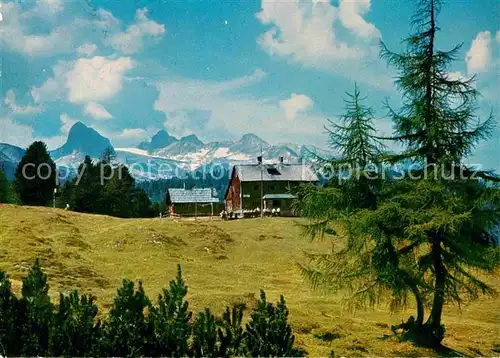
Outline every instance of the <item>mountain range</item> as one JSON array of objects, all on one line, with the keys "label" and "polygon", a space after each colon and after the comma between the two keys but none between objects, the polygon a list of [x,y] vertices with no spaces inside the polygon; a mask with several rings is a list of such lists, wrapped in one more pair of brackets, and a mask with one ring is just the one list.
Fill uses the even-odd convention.
[{"label": "mountain range", "polygon": [[[98,159],[106,148],[112,148],[116,155],[116,161],[127,165],[137,180],[148,180],[175,176],[180,177],[197,170],[208,170],[215,165],[228,168],[235,164],[252,163],[257,163],[257,157],[262,154],[264,161],[278,161],[279,157],[283,157],[285,162],[294,163],[310,158],[311,154],[327,155],[329,154],[313,146],[307,146],[288,143],[272,145],[256,135],[251,133],[243,135],[239,141],[219,141],[204,143],[195,135],[190,135],[180,138],[173,137],[165,130],[158,131],[149,141],[142,142],[135,148],[114,148],[110,140],[81,122],[77,122],[70,129],[66,143],[59,148],[49,152],[58,167],[67,169],[71,173],[76,173],[78,166],[84,159],[85,155],[89,155],[92,159]],[[12,179],[17,165],[24,153],[24,149],[5,143],[0,143],[0,165],[6,173],[8,178]]]}]

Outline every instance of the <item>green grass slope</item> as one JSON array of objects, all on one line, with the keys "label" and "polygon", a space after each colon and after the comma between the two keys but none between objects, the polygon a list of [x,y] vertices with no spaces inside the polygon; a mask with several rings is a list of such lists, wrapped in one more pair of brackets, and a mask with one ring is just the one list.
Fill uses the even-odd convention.
[{"label": "green grass slope", "polygon": [[[333,350],[336,355],[357,356],[429,356],[437,353],[400,342],[391,335],[390,326],[406,319],[413,310],[391,314],[384,305],[374,310],[348,312],[340,302],[341,294],[323,294],[312,290],[298,272],[297,263],[304,262],[304,251],[326,250],[328,242],[312,242],[302,235],[296,219],[282,218],[253,219],[234,221],[175,221],[168,219],[121,219],[104,216],[81,214],[57,209],[0,205],[0,269],[9,273],[16,290],[20,289],[21,280],[36,257],[40,258],[49,277],[52,296],[77,288],[81,292],[97,295],[100,310],[108,310],[122,278],[143,281],[147,293],[152,300],[175,276],[177,263],[182,264],[184,276],[189,288],[188,296],[192,310],[196,312],[207,306],[220,314],[226,305],[243,301],[250,309],[256,302],[260,288],[264,289],[273,302],[283,293],[290,310],[290,320],[294,330],[297,344],[305,348],[311,356],[326,356]],[[499,343],[499,314],[500,300],[496,298],[483,298],[460,309],[446,306],[444,318],[448,334],[443,343],[453,349],[452,355],[493,356]],[[500,287],[498,275],[491,278],[496,287]]]}]

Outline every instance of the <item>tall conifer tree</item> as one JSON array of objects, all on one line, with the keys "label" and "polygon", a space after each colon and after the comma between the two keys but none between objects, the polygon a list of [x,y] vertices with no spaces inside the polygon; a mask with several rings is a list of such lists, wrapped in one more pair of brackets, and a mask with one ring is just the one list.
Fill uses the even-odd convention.
[{"label": "tall conifer tree", "polygon": [[[478,142],[488,137],[493,127],[493,120],[491,116],[481,123],[474,114],[477,92],[473,85],[474,78],[468,80],[452,79],[448,73],[450,65],[458,51],[459,46],[446,53],[435,48],[436,18],[442,3],[438,0],[422,0],[413,21],[416,33],[407,39],[408,49],[404,54],[394,54],[382,44],[382,56],[400,71],[396,82],[403,96],[403,106],[400,111],[390,110],[396,132],[390,139],[406,146],[402,153],[384,157],[392,162],[412,160],[419,165],[407,173],[413,175],[400,180],[393,180],[375,192],[375,206],[343,213],[338,200],[342,195],[324,190],[309,190],[301,203],[305,214],[315,220],[309,228],[326,227],[335,219],[346,239],[333,252],[320,255],[311,255],[312,264],[304,270],[315,285],[325,284],[334,288],[347,287],[360,302],[378,303],[390,291],[393,307],[397,308],[407,303],[409,293],[414,295],[417,305],[417,317],[398,327],[403,329],[404,336],[427,345],[438,346],[445,335],[442,317],[444,303],[453,302],[460,304],[481,294],[493,293],[494,289],[476,275],[477,271],[493,273],[500,265],[500,255],[492,229],[500,220],[500,196],[498,187],[484,181],[496,178],[492,172],[475,171],[462,165],[464,158],[471,153]],[[425,323],[425,303],[430,307],[429,317]],[[349,143],[352,149],[356,148],[355,143]]]},{"label": "tall conifer tree", "polygon": [[439,30],[436,20],[442,4],[442,0],[421,0],[412,24],[415,32],[406,41],[409,49],[401,54],[391,52],[384,44],[380,55],[400,72],[396,83],[403,96],[403,106],[400,111],[389,110],[394,123],[395,135],[390,139],[401,142],[408,148],[396,159],[411,158],[421,163],[424,170],[420,172],[425,181],[415,184],[421,197],[428,196],[429,200],[419,207],[404,199],[398,203],[412,209],[413,222],[406,227],[415,248],[430,245],[429,251],[419,258],[419,269],[432,287],[432,309],[426,325],[431,343],[436,344],[442,340],[444,332],[441,326],[441,317],[445,301],[462,301],[463,292],[476,297],[478,291],[485,293],[491,291],[490,287],[473,275],[470,269],[492,270],[499,265],[498,254],[490,250],[491,239],[489,233],[500,217],[498,210],[498,190],[486,187],[483,182],[473,178],[473,174],[488,179],[494,179],[491,173],[475,171],[462,165],[464,158],[470,154],[478,142],[489,137],[494,125],[492,116],[481,122],[475,115],[477,91],[474,86],[475,79],[453,79],[449,74],[450,66],[462,45],[458,45],[449,51],[441,51],[436,48],[436,35]]},{"label": "tall conifer tree", "polygon": [[374,127],[374,117],[372,108],[367,106],[363,103],[367,98],[362,96],[357,84],[355,84],[353,93],[346,92],[347,99],[344,100],[345,104],[345,113],[340,118],[340,123],[329,121],[330,125],[327,129],[329,133],[330,142],[330,146],[340,152],[340,158],[334,162],[341,163],[347,163],[364,169],[369,164],[378,161],[381,153],[382,145],[380,141],[375,138],[376,131]]},{"label": "tall conifer tree", "polygon": [[[311,263],[303,268],[303,272],[312,282],[315,287],[321,286],[336,289],[347,289],[349,293],[347,297],[349,304],[356,308],[365,304],[373,305],[379,301],[383,295],[393,295],[394,308],[406,303],[408,291],[413,291],[417,299],[419,316],[423,321],[423,300],[417,288],[416,280],[410,269],[400,267],[400,262],[407,260],[403,255],[398,256],[386,232],[374,224],[376,210],[381,203],[379,199],[385,189],[380,176],[381,172],[378,167],[370,164],[379,164],[385,147],[375,138],[374,118],[371,109],[363,104],[363,99],[356,85],[353,93],[348,95],[344,115],[340,117],[340,124],[330,122],[330,138],[331,148],[340,153],[340,157],[327,163],[336,173],[326,186],[318,190],[312,187],[304,187],[300,196],[302,199],[298,205],[303,215],[313,219],[313,223],[306,226],[309,233],[315,236],[335,231],[331,227],[342,226],[339,234],[335,234],[340,241],[333,251],[325,254],[310,254]],[[399,218],[394,215],[387,215],[385,226],[397,227]]]},{"label": "tall conifer tree", "polygon": [[0,203],[9,203],[11,199],[10,188],[10,184],[2,168],[0,166]]},{"label": "tall conifer tree", "polygon": [[388,107],[394,124],[395,134],[390,140],[401,142],[407,148],[398,158],[410,158],[420,161],[425,161],[426,165],[442,165],[449,171],[453,165],[460,165],[461,160],[471,153],[478,141],[488,138],[494,125],[494,120],[491,115],[482,122],[475,115],[477,91],[474,86],[475,78],[465,79],[454,79],[449,72],[451,63],[455,60],[462,45],[460,44],[447,52],[436,49],[436,35],[439,30],[437,23],[437,15],[440,11],[442,0],[420,0],[412,22],[415,33],[405,40],[408,49],[400,54],[392,52],[382,43],[381,57],[398,70],[399,74],[395,82],[403,97],[403,106],[398,112]]},{"label": "tall conifer tree", "polygon": [[380,182],[374,179],[378,176],[379,169],[378,164],[384,148],[381,142],[375,136],[373,109],[363,103],[367,98],[362,96],[356,83],[352,93],[347,92],[345,101],[345,113],[341,116],[339,123],[329,120],[330,125],[327,129],[329,134],[330,146],[339,152],[340,157],[327,163],[332,165],[333,175],[329,185],[341,189],[338,193],[344,197],[339,203],[341,207],[349,209],[358,208],[374,208],[376,204],[375,193]]},{"label": "tall conifer tree", "polygon": [[42,141],[34,141],[27,149],[25,154],[22,158],[16,169],[14,186],[21,202],[27,205],[39,205],[41,206],[49,204],[52,198],[54,188],[56,187],[56,168],[55,164],[51,158],[46,146]]}]

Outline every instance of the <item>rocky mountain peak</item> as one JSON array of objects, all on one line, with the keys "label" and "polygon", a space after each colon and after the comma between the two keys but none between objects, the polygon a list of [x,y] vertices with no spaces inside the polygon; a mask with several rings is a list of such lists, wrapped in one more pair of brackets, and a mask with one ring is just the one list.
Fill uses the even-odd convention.
[{"label": "rocky mountain peak", "polygon": [[78,152],[85,155],[95,158],[100,157],[106,148],[113,148],[109,139],[104,137],[95,130],[87,126],[81,122],[76,122],[70,129],[66,143],[62,146],[51,153],[52,156],[57,157],[68,155],[74,152]]}]

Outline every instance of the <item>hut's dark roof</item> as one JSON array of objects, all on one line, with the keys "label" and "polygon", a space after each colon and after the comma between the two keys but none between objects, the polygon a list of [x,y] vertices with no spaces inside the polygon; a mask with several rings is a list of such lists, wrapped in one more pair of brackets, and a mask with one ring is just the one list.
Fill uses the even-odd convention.
[{"label": "hut's dark roof", "polygon": [[286,181],[309,182],[315,182],[319,181],[318,177],[313,171],[311,165],[301,164],[262,164],[262,174],[261,171],[261,164],[252,164],[250,165],[236,165],[235,169],[238,175],[240,181],[245,182],[264,181]]},{"label": "hut's dark roof", "polygon": [[168,189],[168,191],[171,203],[175,204],[184,203],[215,203],[219,201],[215,195],[214,189],[209,188],[203,189],[193,189],[189,190],[183,189]]},{"label": "hut's dark roof", "polygon": [[287,193],[283,193],[285,194],[267,194],[263,196],[263,199],[295,199],[296,197],[295,195]]}]

